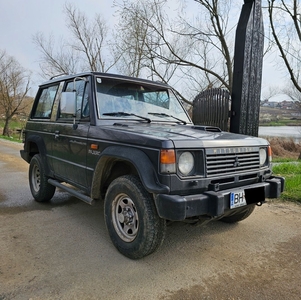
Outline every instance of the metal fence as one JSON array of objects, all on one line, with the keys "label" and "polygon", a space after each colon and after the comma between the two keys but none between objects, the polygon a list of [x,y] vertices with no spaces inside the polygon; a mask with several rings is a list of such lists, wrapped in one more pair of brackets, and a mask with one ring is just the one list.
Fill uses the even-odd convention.
[{"label": "metal fence", "polygon": [[224,131],[228,131],[229,125],[230,98],[230,93],[226,90],[220,89],[209,89],[204,91],[197,95],[193,102],[193,117],[192,117],[194,124],[198,125],[215,126],[219,127]]}]

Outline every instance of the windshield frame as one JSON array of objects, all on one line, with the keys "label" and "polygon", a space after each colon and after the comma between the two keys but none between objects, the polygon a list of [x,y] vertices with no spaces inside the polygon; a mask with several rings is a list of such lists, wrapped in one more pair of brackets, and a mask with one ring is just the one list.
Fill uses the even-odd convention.
[{"label": "windshield frame", "polygon": [[[187,111],[179,100],[171,87],[165,84],[157,83],[150,81],[143,80],[139,81],[136,78],[132,80],[110,77],[96,76],[95,79],[96,111],[98,120],[108,120],[112,119],[125,120],[141,120],[142,117],[151,119],[151,122],[161,122],[188,124],[192,123],[191,119]],[[128,91],[139,93],[140,96],[146,94],[156,93],[157,99],[160,92],[164,93],[165,97],[168,95],[168,105],[159,99],[157,104],[151,103],[128,97],[126,95],[118,96],[110,91],[117,86],[121,86]],[[116,107],[108,109],[103,106],[112,101],[119,106],[123,100],[124,106],[128,105],[130,109]],[[157,112],[157,115],[147,114],[150,112]],[[106,98],[106,101],[100,102],[102,101],[101,97]],[[103,93],[101,89],[105,90]]]}]

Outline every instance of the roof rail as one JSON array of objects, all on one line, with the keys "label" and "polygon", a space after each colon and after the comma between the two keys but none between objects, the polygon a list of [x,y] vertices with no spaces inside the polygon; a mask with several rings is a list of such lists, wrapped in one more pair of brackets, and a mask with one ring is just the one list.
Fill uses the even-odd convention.
[{"label": "roof rail", "polygon": [[55,79],[53,78],[59,77],[65,75],[70,75],[67,73],[60,73],[62,74],[55,75],[50,78],[50,80]]}]

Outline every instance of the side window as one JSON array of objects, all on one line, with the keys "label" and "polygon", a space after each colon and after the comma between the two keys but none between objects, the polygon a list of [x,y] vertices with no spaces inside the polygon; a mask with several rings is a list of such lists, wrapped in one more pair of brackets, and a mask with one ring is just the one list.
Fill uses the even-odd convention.
[{"label": "side window", "polygon": [[56,86],[52,86],[43,89],[38,100],[38,102],[35,110],[33,116],[33,118],[43,118],[50,119],[53,105],[55,97],[56,96],[59,85],[54,85]]},{"label": "side window", "polygon": [[[82,80],[79,80],[75,82],[75,86],[73,80],[72,82],[68,82],[65,91],[70,92],[72,92],[75,87],[76,92],[76,119],[86,118],[90,116],[89,108],[88,95],[88,85],[86,81]],[[60,118],[73,118],[71,115],[65,116],[62,114],[60,114]]]},{"label": "side window", "polygon": [[84,91],[82,106],[82,118],[86,118],[90,117],[90,111],[88,97],[88,84],[86,84],[85,93]]}]

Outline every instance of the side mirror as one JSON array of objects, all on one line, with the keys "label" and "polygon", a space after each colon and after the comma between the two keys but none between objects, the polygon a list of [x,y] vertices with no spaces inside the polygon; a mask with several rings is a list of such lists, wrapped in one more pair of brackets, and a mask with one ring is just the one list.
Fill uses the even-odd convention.
[{"label": "side mirror", "polygon": [[69,114],[75,116],[76,114],[76,92],[62,92],[61,96],[60,107],[61,113],[65,114]]}]

